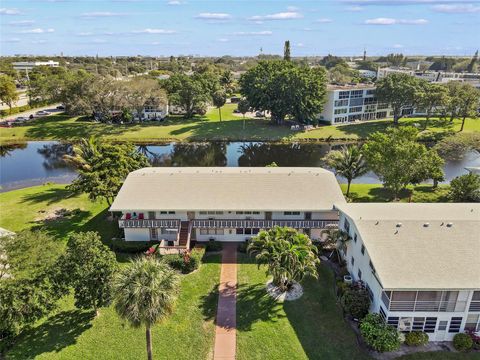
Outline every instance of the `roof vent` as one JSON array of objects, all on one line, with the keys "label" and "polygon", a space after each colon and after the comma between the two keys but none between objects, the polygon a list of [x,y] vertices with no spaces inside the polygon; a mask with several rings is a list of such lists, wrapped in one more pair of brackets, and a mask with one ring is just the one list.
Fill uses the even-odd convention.
[{"label": "roof vent", "polygon": [[453,227],[453,224],[454,223],[450,222],[445,225],[448,227]]},{"label": "roof vent", "polygon": [[396,224],[396,226],[397,228],[402,227],[402,222],[401,224],[400,222]]},{"label": "roof vent", "polygon": [[429,227],[430,224],[427,222],[428,223],[424,223],[423,226],[425,227]]}]

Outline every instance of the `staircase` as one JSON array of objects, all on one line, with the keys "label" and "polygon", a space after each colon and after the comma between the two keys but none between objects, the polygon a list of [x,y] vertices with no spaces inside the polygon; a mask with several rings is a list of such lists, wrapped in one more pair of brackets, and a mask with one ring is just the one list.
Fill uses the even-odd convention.
[{"label": "staircase", "polygon": [[190,234],[191,229],[190,226],[190,221],[181,221],[181,223],[179,235],[179,246],[183,247],[187,247],[189,246]]}]

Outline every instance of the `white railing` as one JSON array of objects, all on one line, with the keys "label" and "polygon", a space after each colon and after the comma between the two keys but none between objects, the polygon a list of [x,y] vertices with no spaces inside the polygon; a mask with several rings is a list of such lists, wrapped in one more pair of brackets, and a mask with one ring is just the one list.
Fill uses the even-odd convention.
[{"label": "white railing", "polygon": [[473,299],[470,303],[469,310],[471,312],[480,312],[480,301],[474,300]]},{"label": "white railing", "polygon": [[403,311],[426,312],[461,312],[465,311],[466,305],[466,301],[390,301],[389,311]]},{"label": "white railing", "polygon": [[130,220],[123,219],[119,219],[119,227],[122,228],[163,228],[161,227],[169,228],[173,228],[178,229],[180,225],[180,220],[172,219],[128,219]]},{"label": "white railing", "polygon": [[323,229],[334,225],[338,225],[338,221],[334,220],[253,220],[236,220],[232,219],[228,220],[223,219],[209,220],[200,220],[192,220],[193,227],[198,228],[258,228],[260,229],[271,228],[275,226],[289,227],[297,229],[308,228],[316,228]]}]

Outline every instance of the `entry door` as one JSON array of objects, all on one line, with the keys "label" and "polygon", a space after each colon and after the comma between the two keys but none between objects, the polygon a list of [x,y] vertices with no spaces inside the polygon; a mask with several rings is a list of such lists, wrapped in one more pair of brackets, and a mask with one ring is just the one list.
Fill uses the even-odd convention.
[{"label": "entry door", "polygon": [[438,326],[435,336],[435,341],[445,341],[446,333],[447,335],[448,320],[440,320]]},{"label": "entry door", "polygon": [[272,220],[272,212],[265,212],[265,220]]},{"label": "entry door", "polygon": [[312,213],[310,212],[305,212],[305,220],[311,220],[312,218]]},{"label": "entry door", "polygon": [[187,216],[188,220],[192,220],[195,219],[195,212],[193,211],[189,211],[188,213],[187,211]]}]

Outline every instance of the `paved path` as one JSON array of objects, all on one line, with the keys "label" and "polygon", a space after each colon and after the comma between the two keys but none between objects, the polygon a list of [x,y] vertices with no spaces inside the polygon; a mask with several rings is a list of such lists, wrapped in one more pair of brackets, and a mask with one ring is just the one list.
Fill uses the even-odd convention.
[{"label": "paved path", "polygon": [[214,353],[214,360],[234,360],[236,353],[236,298],[237,276],[237,266],[236,262],[237,258],[236,254],[237,244],[224,244],[222,255],[222,261],[219,290],[219,296],[216,321],[216,329]]}]

